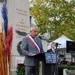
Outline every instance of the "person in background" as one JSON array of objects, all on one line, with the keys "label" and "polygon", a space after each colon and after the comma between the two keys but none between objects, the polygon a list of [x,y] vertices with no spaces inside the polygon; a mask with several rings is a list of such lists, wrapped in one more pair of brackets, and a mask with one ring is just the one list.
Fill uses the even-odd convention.
[{"label": "person in background", "polygon": [[55,53],[55,47],[56,49],[55,44],[54,42],[51,43],[51,47],[48,51],[47,49],[47,52],[51,52]]},{"label": "person in background", "polygon": [[[51,75],[58,75],[58,68],[56,63],[52,64],[51,65]],[[58,53],[56,50],[56,43],[54,42],[51,43],[51,48],[47,50],[47,52],[52,53]]]},{"label": "person in background", "polygon": [[30,30],[30,34],[26,35],[22,40],[21,50],[21,54],[25,56],[25,62],[24,60],[25,68],[25,75],[39,75],[39,63],[38,58],[37,60],[34,56],[38,54],[39,53],[45,52],[43,50],[43,49],[41,40],[37,37],[38,35],[38,27],[36,26],[32,26]]},{"label": "person in background", "polygon": [[64,65],[68,64],[68,61],[66,61],[66,57],[65,59],[64,57],[60,64],[62,65],[66,64]]}]

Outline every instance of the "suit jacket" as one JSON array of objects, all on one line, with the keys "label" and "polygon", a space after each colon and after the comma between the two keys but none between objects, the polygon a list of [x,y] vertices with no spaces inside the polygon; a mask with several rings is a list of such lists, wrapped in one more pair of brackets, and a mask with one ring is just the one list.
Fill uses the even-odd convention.
[{"label": "suit jacket", "polygon": [[[38,50],[36,48],[32,43],[26,35],[22,40],[21,50],[21,54],[25,56],[25,59],[24,64],[28,66],[36,66],[38,64],[38,60],[35,58],[33,58],[35,57],[31,55],[34,54],[38,54]],[[42,44],[40,39],[37,37],[36,40],[37,42],[38,40],[37,44],[38,43],[40,50],[41,54],[43,51]]]},{"label": "suit jacket", "polygon": [[50,50],[47,50],[47,52],[50,52],[55,53],[56,51],[55,49],[55,52],[52,51],[52,49],[48,49]]}]

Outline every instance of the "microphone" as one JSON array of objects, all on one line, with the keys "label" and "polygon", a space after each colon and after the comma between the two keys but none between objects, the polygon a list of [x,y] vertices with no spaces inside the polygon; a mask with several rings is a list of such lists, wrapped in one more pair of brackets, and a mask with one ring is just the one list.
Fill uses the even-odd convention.
[{"label": "microphone", "polygon": [[55,46],[58,47],[58,45],[62,45],[58,43],[55,43]]},{"label": "microphone", "polygon": [[38,36],[38,38],[42,39],[42,36]]},{"label": "microphone", "polygon": [[56,43],[58,45],[62,45],[60,43]]}]

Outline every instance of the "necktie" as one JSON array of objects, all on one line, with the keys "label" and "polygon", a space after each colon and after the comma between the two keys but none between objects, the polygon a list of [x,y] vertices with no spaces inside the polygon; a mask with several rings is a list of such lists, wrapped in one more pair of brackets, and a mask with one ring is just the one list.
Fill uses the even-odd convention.
[{"label": "necktie", "polygon": [[34,41],[37,43],[36,37],[35,39],[34,37]]}]

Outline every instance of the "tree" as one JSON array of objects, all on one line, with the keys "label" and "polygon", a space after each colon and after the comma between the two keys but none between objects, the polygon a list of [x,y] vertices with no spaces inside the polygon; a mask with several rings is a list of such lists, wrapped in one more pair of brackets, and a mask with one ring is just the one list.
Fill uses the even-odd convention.
[{"label": "tree", "polygon": [[75,0],[65,1],[67,0],[32,0],[29,2],[33,5],[30,9],[30,14],[34,17],[36,25],[39,26],[40,30],[41,35],[42,34],[46,32],[50,33],[50,37],[51,35],[50,39],[53,40],[57,38],[63,34],[74,40],[75,40],[74,35],[75,37]]}]

